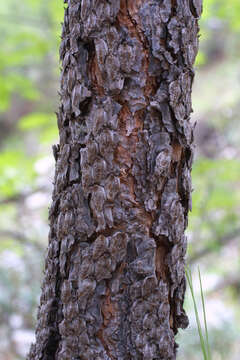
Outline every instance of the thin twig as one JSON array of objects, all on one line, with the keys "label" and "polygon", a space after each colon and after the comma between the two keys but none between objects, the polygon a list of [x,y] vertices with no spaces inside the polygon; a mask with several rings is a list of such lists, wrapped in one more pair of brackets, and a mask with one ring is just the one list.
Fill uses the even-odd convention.
[{"label": "thin twig", "polygon": [[[237,228],[232,232],[225,235],[221,238],[217,239],[216,242],[218,245],[225,246],[230,242],[240,235],[240,228]],[[194,254],[188,259],[188,263],[191,264],[195,262],[201,258],[208,254],[217,251],[212,247],[207,247],[200,250]]]},{"label": "thin twig", "polygon": [[14,240],[18,241],[20,244],[25,245],[29,245],[36,248],[38,251],[42,252],[44,251],[44,247],[38,242],[37,241],[33,241],[25,237],[24,234],[20,233],[16,231],[8,230],[1,230],[0,233],[0,237],[3,238],[11,238]]}]

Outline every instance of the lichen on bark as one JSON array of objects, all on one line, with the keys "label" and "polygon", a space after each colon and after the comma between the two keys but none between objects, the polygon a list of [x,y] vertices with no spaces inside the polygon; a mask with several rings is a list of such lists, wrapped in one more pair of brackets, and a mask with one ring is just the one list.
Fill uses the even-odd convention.
[{"label": "lichen on bark", "polygon": [[191,88],[194,75],[193,66],[198,47],[198,21],[201,11],[201,0],[80,0],[68,0],[64,18],[60,56],[62,64],[61,87],[61,103],[58,114],[60,141],[54,148],[56,167],[53,199],[49,214],[50,223],[49,242],[36,331],[36,342],[31,348],[28,360],[47,360],[154,359],[175,360],[177,347],[174,337],[179,328],[185,328],[188,322],[183,306],[185,288],[184,259],[186,251],[186,239],[184,233],[191,204],[191,179],[193,128],[190,120],[191,106]]}]

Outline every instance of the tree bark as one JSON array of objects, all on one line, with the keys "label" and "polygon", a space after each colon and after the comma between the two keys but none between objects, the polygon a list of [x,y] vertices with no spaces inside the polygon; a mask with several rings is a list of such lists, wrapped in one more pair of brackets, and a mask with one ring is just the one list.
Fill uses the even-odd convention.
[{"label": "tree bark", "polygon": [[183,307],[185,289],[184,258],[186,250],[186,239],[184,233],[187,223],[188,210],[191,206],[191,178],[193,127],[189,118],[191,111],[191,90],[194,73],[193,66],[198,46],[198,21],[201,11],[201,0],[68,0],[64,18],[60,55],[62,63],[61,90],[61,103],[58,115],[60,144],[54,147],[56,171],[52,205],[50,209],[50,235],[36,333],[36,343],[32,345],[28,359],[33,360],[157,359],[172,360],[176,358],[176,345],[174,337],[179,328],[185,328],[188,323]]}]

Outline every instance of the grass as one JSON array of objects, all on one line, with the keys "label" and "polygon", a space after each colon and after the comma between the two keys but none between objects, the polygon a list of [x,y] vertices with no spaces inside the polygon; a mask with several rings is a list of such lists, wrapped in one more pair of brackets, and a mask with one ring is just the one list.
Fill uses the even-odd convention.
[{"label": "grass", "polygon": [[199,315],[199,311],[196,302],[195,294],[193,286],[192,274],[190,268],[186,266],[186,275],[191,294],[193,302],[196,321],[197,322],[198,332],[200,340],[200,343],[204,360],[210,360],[212,359],[211,354],[211,350],[209,344],[209,340],[207,324],[206,311],[204,297],[202,285],[201,274],[199,268],[198,271],[199,281],[200,285],[201,297],[202,308],[204,321],[204,329],[203,331]]}]

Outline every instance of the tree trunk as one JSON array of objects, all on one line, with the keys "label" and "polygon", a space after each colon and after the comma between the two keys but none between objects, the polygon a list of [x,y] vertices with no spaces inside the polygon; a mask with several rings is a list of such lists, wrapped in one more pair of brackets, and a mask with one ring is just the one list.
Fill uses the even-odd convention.
[{"label": "tree trunk", "polygon": [[188,323],[183,307],[185,289],[184,258],[186,250],[186,240],[184,233],[191,201],[191,177],[193,126],[189,119],[191,111],[191,89],[194,73],[192,68],[198,47],[198,21],[201,11],[201,0],[68,0],[68,6],[65,10],[60,56],[62,61],[61,102],[58,117],[60,145],[54,147],[56,162],[56,171],[52,205],[50,211],[50,228],[49,243],[36,332],[36,344],[32,345],[28,360],[48,360],[157,359],[172,360],[176,358],[176,345],[174,337],[179,328],[185,328]]}]

